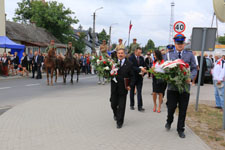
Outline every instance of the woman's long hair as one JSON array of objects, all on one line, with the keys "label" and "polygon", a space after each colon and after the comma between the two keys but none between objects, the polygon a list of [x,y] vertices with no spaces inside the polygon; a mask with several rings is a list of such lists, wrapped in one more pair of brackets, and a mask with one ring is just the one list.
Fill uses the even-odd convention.
[{"label": "woman's long hair", "polygon": [[163,59],[161,52],[158,50],[156,50],[154,51],[156,58],[155,62],[158,61],[160,61],[160,63]]}]

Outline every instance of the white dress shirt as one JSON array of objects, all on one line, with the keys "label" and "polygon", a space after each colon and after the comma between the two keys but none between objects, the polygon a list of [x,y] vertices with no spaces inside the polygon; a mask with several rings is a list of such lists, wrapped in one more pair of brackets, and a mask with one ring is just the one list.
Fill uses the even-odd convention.
[{"label": "white dress shirt", "polygon": [[225,71],[225,67],[222,68],[222,61],[220,58],[219,60],[215,62],[213,70],[212,69],[213,80],[220,81],[224,81]]}]

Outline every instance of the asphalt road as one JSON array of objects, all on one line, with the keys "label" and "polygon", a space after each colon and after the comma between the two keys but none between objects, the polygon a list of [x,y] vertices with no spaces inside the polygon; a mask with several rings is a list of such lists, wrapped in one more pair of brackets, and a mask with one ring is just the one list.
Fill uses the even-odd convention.
[{"label": "asphalt road", "polygon": [[79,88],[87,87],[96,86],[97,82],[97,77],[92,75],[80,75],[80,80],[77,84],[76,79],[76,74],[74,77],[74,85],[69,82],[71,77],[67,78],[67,84],[62,83],[62,77],[58,77],[58,81],[56,84],[55,82],[53,86],[47,86],[46,83],[46,77],[44,76],[42,80],[38,80],[29,78],[11,79],[7,80],[0,80],[0,115],[9,109],[19,104],[24,103],[30,100],[35,97],[35,98],[45,96],[43,95],[51,93],[53,94],[57,92],[63,92],[69,89],[79,90]]}]

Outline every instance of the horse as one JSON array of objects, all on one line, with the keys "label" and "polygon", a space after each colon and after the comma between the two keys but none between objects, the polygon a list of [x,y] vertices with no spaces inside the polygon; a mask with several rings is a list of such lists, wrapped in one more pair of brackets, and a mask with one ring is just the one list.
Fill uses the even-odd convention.
[{"label": "horse", "polygon": [[80,68],[79,58],[78,57],[74,57],[75,62],[74,60],[75,69],[77,72],[77,83],[79,81],[79,77],[81,66]]},{"label": "horse", "polygon": [[65,58],[63,62],[63,80],[65,84],[66,82],[67,74],[71,73],[71,79],[70,81],[73,85],[73,78],[75,67],[75,60],[72,54],[72,49],[70,48],[68,48],[66,54]]},{"label": "horse", "polygon": [[45,69],[45,70],[47,74],[47,85],[49,85],[49,70],[51,73],[51,85],[53,85],[53,74],[55,70],[55,82],[57,82],[57,61],[56,52],[56,48],[51,48],[48,52],[48,56],[46,56],[44,61]]}]

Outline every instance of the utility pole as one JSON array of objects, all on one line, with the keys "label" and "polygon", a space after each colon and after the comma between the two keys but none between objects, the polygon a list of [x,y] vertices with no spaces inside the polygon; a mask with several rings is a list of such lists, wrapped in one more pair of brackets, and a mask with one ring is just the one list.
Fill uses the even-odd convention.
[{"label": "utility pole", "polygon": [[4,0],[0,0],[0,23],[1,21],[0,30],[0,36],[6,36],[6,28],[5,23],[6,19],[5,10],[5,4]]},{"label": "utility pole", "polygon": [[96,42],[95,37],[95,24],[96,14],[94,11],[93,18],[93,33],[92,37],[93,35],[92,48],[92,53],[93,53],[97,52],[95,50],[95,40]]},{"label": "utility pole", "polygon": [[95,29],[96,15],[96,11],[101,10],[99,9],[103,9],[103,7],[99,7],[101,8],[96,9],[93,14],[93,33],[92,37],[93,35],[92,48],[92,53],[95,53],[96,52],[95,47],[96,37],[95,33]]},{"label": "utility pole", "polygon": [[109,36],[108,47],[110,51],[111,41],[111,32],[112,24],[109,29]]},{"label": "utility pole", "polygon": [[173,44],[174,28],[173,30],[174,22],[174,8],[175,4],[173,1],[171,4],[171,15],[169,29],[170,30],[169,33],[169,42],[168,40],[169,43],[167,44]]},{"label": "utility pole", "polygon": [[111,39],[112,26],[117,24],[119,23],[114,23],[110,25],[109,30],[109,37],[108,46],[110,50],[111,42],[112,37]]}]

